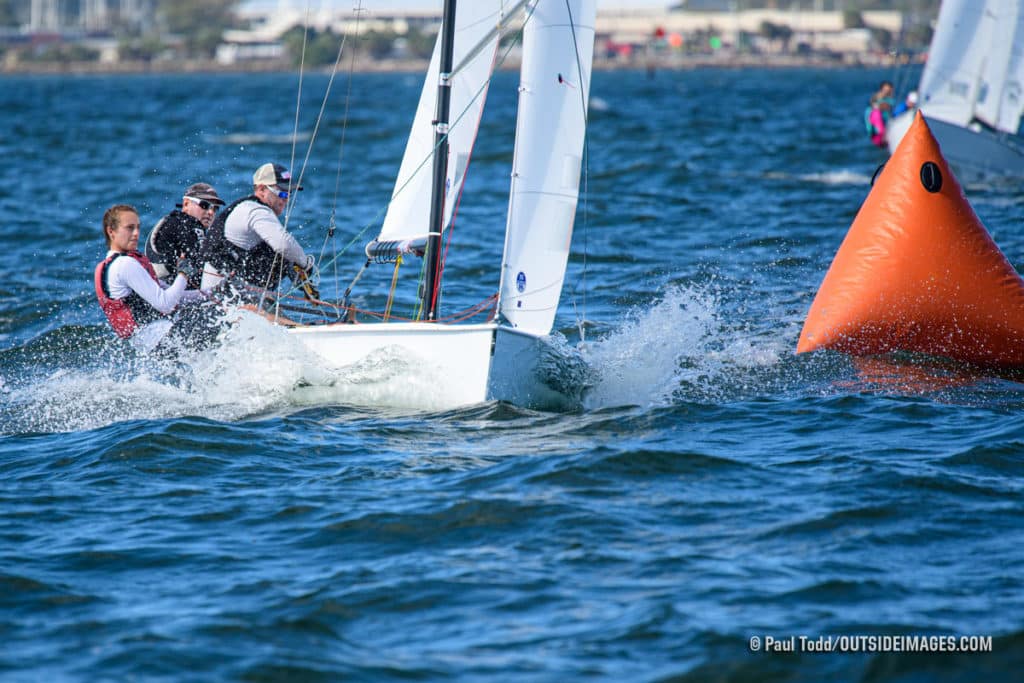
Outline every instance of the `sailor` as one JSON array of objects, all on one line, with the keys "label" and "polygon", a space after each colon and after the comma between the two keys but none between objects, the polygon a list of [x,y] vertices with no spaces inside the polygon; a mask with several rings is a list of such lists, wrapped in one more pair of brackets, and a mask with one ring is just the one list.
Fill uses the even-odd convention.
[{"label": "sailor", "polygon": [[894,87],[891,81],[883,80],[880,84],[876,93],[879,107],[887,125],[893,114],[893,110],[896,104],[894,97]]},{"label": "sailor", "polygon": [[886,147],[885,130],[894,113],[893,109],[895,104],[893,97],[894,90],[891,81],[885,80],[880,83],[878,90],[872,95],[863,115],[865,128],[874,145],[881,147]]},{"label": "sailor", "polygon": [[894,117],[916,108],[918,103],[918,96],[917,91],[910,91],[907,95],[903,102],[897,103],[893,109],[893,115]]},{"label": "sailor", "polygon": [[95,268],[94,278],[95,292],[101,307],[114,330],[120,338],[130,339],[139,350],[147,352],[155,350],[172,329],[171,313],[185,303],[202,301],[206,297],[199,290],[185,290],[192,265],[184,258],[177,267],[172,285],[168,286],[159,281],[148,258],[137,251],[140,232],[139,214],[135,208],[126,204],[117,204],[106,210],[103,219],[103,229],[108,248],[106,256]]},{"label": "sailor", "polygon": [[292,274],[292,270],[297,268],[302,279],[311,276],[314,269],[314,260],[285,229],[278,217],[284,213],[290,194],[303,188],[292,182],[292,178],[286,167],[273,163],[266,163],[258,168],[253,177],[254,193],[233,202],[219,213],[208,230],[201,252],[201,260],[204,264],[201,283],[202,289],[212,289],[228,276],[239,278],[256,291],[275,289],[280,282],[282,273]]},{"label": "sailor", "polygon": [[885,134],[886,132],[886,120],[877,95],[872,97],[867,113],[865,121],[869,135],[873,144],[883,148],[887,146]]},{"label": "sailor", "polygon": [[152,264],[158,277],[170,286],[176,276],[177,264],[183,255],[193,265],[196,274],[188,283],[190,289],[199,288],[201,271],[195,261],[198,257],[202,240],[206,230],[211,225],[218,210],[224,203],[210,184],[199,182],[188,187],[178,207],[159,220],[150,233],[145,245],[145,254]]}]

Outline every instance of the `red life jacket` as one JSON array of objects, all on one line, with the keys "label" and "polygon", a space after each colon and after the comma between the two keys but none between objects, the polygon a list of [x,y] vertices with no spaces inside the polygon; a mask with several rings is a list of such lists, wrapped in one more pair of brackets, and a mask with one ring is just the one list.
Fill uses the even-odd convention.
[{"label": "red life jacket", "polygon": [[[127,296],[119,299],[111,298],[107,280],[108,267],[115,259],[125,254],[113,253],[96,266],[94,277],[95,290],[100,306],[117,335],[122,338],[129,338],[140,326],[164,316],[134,291]],[[159,281],[150,262],[146,257],[138,252],[130,252],[126,254],[136,259],[146,270],[153,279]]]}]

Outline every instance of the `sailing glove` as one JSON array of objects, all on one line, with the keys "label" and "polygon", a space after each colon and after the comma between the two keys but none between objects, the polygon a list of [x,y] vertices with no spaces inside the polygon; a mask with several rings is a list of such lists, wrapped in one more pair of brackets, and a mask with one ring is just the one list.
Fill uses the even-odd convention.
[{"label": "sailing glove", "polygon": [[316,270],[315,261],[314,257],[311,255],[307,255],[305,264],[302,268],[308,278],[313,278]]},{"label": "sailing glove", "polygon": [[316,271],[315,260],[310,254],[307,258],[305,266],[294,264],[295,276],[293,280],[303,292],[306,298],[314,302],[319,300],[320,294],[315,284],[318,275]]},{"label": "sailing glove", "polygon": [[195,278],[196,272],[194,264],[186,257],[182,257],[178,262],[176,267],[177,273],[184,275],[187,280],[191,282]]}]

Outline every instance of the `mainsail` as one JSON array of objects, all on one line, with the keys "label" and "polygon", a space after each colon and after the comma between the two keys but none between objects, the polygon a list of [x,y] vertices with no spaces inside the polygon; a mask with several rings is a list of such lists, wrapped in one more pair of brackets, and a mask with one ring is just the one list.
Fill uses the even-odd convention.
[{"label": "mainsail", "polygon": [[[503,17],[502,6],[510,4],[507,0],[474,0],[460,3],[456,11],[454,54],[455,69],[451,83],[451,123],[448,136],[449,154],[444,226],[448,226],[462,186],[486,98],[486,93],[500,37],[495,29]],[[441,43],[439,35],[427,73],[390,204],[378,240],[403,240],[426,235],[429,231],[434,130],[431,124],[436,108]]]},{"label": "mainsail", "polygon": [[500,289],[500,313],[514,327],[536,334],[546,334],[551,331],[563,284],[577,204],[591,74],[596,6],[594,0],[570,0],[555,2],[540,2],[525,19],[519,103],[510,201]]}]

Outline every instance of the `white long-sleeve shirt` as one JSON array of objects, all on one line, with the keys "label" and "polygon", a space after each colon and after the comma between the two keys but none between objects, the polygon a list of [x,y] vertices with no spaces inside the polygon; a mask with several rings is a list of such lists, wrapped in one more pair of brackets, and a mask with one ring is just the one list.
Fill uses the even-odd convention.
[{"label": "white long-sleeve shirt", "polygon": [[[134,291],[159,312],[168,315],[182,302],[197,301],[206,297],[198,290],[186,290],[187,282],[183,275],[178,274],[173,283],[165,288],[149,274],[143,266],[132,256],[123,256],[112,261],[107,268],[106,283],[111,298],[120,299],[128,296]],[[133,341],[144,350],[152,350],[170,328],[171,320],[159,319],[139,327],[132,336]],[[112,250],[107,253],[108,258],[117,252]]]},{"label": "white long-sleeve shirt", "polygon": [[[197,300],[203,298],[199,290],[186,290],[187,282],[185,277],[179,274],[170,286],[165,288],[149,274],[146,270],[134,257],[116,258],[107,268],[107,286],[111,298],[120,299],[129,296],[133,291],[161,313],[168,314],[174,310],[180,302]],[[107,257],[118,252],[109,251]]]}]

